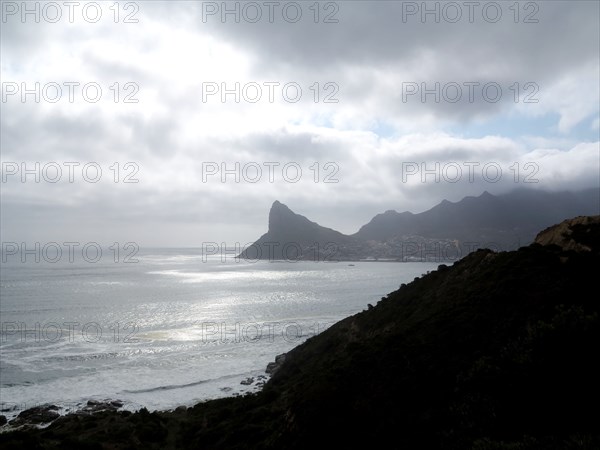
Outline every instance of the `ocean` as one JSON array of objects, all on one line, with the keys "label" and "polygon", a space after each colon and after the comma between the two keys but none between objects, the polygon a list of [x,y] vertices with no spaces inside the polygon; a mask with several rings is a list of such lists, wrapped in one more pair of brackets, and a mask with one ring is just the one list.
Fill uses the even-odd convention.
[{"label": "ocean", "polygon": [[104,257],[97,261],[62,258],[53,263],[47,258],[40,259],[3,256],[0,274],[0,413],[10,419],[25,409],[44,404],[54,404],[64,413],[82,408],[88,400],[122,400],[125,409],[167,410],[182,405],[189,406],[204,400],[256,391],[265,380],[265,368],[277,355],[289,350],[343,318],[363,310],[399,286],[437,267],[438,263],[269,261],[253,262],[202,255],[198,249],[156,249],[140,251],[126,263],[123,258]]}]

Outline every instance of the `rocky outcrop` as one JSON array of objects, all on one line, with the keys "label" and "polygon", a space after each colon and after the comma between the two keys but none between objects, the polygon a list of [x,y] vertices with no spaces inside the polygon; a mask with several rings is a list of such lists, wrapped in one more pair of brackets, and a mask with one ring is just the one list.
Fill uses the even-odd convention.
[{"label": "rocky outcrop", "polygon": [[19,413],[17,417],[9,422],[10,425],[14,427],[40,425],[49,423],[60,417],[58,406],[52,405],[43,405],[39,406],[33,407]]},{"label": "rocky outcrop", "polygon": [[[51,404],[46,404],[27,409],[19,413],[17,417],[9,421],[8,424],[10,427],[17,428],[42,426],[51,423],[61,416],[59,407]],[[79,416],[89,416],[104,412],[115,412],[121,408],[124,403],[119,400],[106,400],[102,401],[94,400],[89,400],[85,405],[81,405],[80,408],[73,412],[72,415]]]},{"label": "rocky outcrop", "polygon": [[271,362],[268,364],[265,372],[270,375],[274,375],[285,361],[286,357],[286,353],[282,353],[284,354],[277,355],[275,359],[275,362]]},{"label": "rocky outcrop", "polygon": [[541,245],[555,245],[559,247],[564,251],[589,252],[595,249],[597,252],[597,242],[594,241],[596,233],[594,233],[594,228],[600,228],[600,216],[580,216],[562,222],[552,226],[540,232],[536,237],[534,242]]}]

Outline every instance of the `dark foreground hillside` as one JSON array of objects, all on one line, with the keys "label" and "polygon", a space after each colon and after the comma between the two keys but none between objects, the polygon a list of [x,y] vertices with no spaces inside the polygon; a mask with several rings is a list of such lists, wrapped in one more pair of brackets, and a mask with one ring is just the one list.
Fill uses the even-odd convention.
[{"label": "dark foreground hillside", "polygon": [[538,243],[513,252],[495,253],[481,249],[449,267],[443,267],[393,292],[369,310],[343,320],[288,353],[283,364],[259,394],[207,402],[173,412],[150,413],[144,410],[137,413],[115,412],[59,418],[45,430],[15,432],[0,435],[1,448],[209,448],[337,449],[343,448],[462,449],[599,449],[600,443],[600,333],[598,287],[600,260],[600,217],[579,218],[539,234]]}]

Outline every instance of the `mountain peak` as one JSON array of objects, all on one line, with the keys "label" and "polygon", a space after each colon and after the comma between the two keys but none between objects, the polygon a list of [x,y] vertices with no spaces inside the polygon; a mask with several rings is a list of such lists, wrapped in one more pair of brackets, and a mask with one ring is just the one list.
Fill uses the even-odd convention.
[{"label": "mountain peak", "polygon": [[[350,237],[329,228],[323,227],[302,215],[295,213],[286,205],[277,200],[273,202],[269,215],[268,231],[251,246],[243,251],[239,257],[250,259],[285,259],[289,260],[323,258],[319,252],[325,251],[327,245],[341,245],[352,240]],[[333,257],[329,252],[325,257]]]},{"label": "mountain peak", "polygon": [[272,205],[269,214],[269,231],[286,228],[286,225],[289,226],[289,222],[292,221],[303,218],[303,217],[296,214],[288,207],[284,204],[276,200]]},{"label": "mountain peak", "polygon": [[291,211],[288,206],[282,203],[277,200],[275,200],[272,205],[270,210],[271,212],[280,210],[281,211]]}]

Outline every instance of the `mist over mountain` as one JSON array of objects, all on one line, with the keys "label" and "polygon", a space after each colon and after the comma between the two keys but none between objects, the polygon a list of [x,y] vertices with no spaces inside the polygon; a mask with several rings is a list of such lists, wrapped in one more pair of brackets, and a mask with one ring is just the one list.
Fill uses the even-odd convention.
[{"label": "mist over mountain", "polygon": [[445,200],[429,210],[418,214],[390,210],[376,216],[352,235],[345,235],[329,228],[325,228],[294,212],[278,201],[274,202],[269,215],[269,231],[239,256],[249,259],[297,259],[334,260],[375,259],[414,260],[453,258],[457,259],[478,248],[489,247],[498,250],[512,250],[531,243],[539,230],[570,217],[581,215],[594,215],[600,213],[600,189],[594,188],[576,192],[549,192],[537,190],[519,189],[506,194],[496,196],[486,192],[477,197],[466,197],[455,203]]}]

